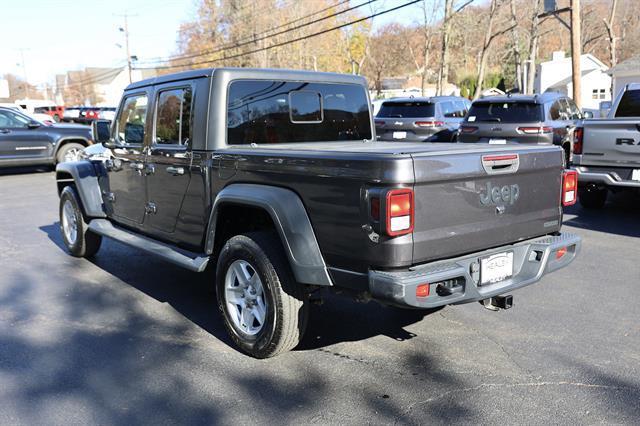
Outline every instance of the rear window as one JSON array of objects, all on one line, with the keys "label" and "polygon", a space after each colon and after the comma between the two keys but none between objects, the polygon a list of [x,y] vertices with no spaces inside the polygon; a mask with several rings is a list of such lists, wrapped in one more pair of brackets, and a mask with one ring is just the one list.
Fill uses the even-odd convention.
[{"label": "rear window", "polygon": [[227,143],[231,145],[258,143],[284,143],[359,140],[372,139],[369,109],[365,87],[355,84],[340,84],[303,82],[238,80],[230,83],[227,112]]},{"label": "rear window", "polygon": [[467,122],[500,122],[507,123],[534,122],[543,121],[543,110],[542,105],[533,103],[513,102],[477,102],[472,104],[467,117]]},{"label": "rear window", "polygon": [[636,117],[640,116],[640,90],[629,90],[624,93],[617,108],[616,112],[615,117]]},{"label": "rear window", "polygon": [[435,106],[433,103],[425,102],[384,102],[382,105],[376,117],[385,118],[414,118],[435,117]]}]

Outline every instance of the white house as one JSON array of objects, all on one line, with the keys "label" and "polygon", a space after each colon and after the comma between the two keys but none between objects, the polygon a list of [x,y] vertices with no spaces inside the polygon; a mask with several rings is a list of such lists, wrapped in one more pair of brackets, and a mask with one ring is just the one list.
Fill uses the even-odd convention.
[{"label": "white house", "polygon": [[[588,110],[598,110],[601,101],[611,100],[611,77],[606,72],[608,67],[594,56],[590,54],[583,54],[581,58],[581,88],[582,108]],[[553,52],[551,61],[539,63],[536,68],[536,76],[534,86],[535,93],[543,93],[547,91],[555,91],[571,96],[573,92],[572,75],[572,65],[570,57],[566,57],[564,51]]]},{"label": "white house", "polygon": [[606,72],[613,78],[613,91],[616,96],[623,87],[630,83],[640,83],[640,55],[637,55],[619,63]]},{"label": "white house", "polygon": [[[96,99],[98,99],[97,104],[92,106],[100,106],[111,107],[118,106],[123,92],[130,82],[127,67],[107,68],[87,67],[84,72],[74,71],[67,72],[65,85],[78,86],[80,83],[91,87]],[[133,82],[156,76],[157,72],[153,69],[146,69],[142,70],[132,70],[131,75],[131,81]],[[84,103],[89,103],[88,98]]]}]

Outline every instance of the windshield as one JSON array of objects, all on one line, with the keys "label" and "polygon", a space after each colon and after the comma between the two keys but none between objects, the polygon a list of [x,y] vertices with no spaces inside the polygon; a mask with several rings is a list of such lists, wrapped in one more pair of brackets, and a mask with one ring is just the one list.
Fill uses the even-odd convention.
[{"label": "windshield", "polygon": [[382,104],[380,111],[379,111],[376,117],[385,118],[414,118],[435,117],[435,106],[433,103],[425,102],[386,102]]},{"label": "windshield", "polygon": [[543,121],[543,110],[541,104],[518,102],[477,102],[472,105],[467,118],[467,122],[500,122],[505,123],[536,122]]}]

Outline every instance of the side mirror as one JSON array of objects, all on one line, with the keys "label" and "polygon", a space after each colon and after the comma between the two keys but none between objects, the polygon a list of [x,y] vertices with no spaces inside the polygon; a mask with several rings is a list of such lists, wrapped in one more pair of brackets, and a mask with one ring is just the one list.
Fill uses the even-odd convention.
[{"label": "side mirror", "polygon": [[583,117],[587,119],[595,118],[594,117],[594,115],[592,111],[584,111],[583,113]]},{"label": "side mirror", "polygon": [[111,138],[111,122],[108,120],[94,120],[92,123],[92,137],[95,142],[104,144],[110,142]]},{"label": "side mirror", "polygon": [[36,129],[42,126],[41,125],[41,124],[37,122],[33,121],[27,124],[27,127],[30,129]]}]

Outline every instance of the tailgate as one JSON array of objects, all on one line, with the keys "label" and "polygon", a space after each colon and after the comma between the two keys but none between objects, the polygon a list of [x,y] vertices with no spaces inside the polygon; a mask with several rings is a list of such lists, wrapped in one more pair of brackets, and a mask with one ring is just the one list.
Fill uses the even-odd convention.
[{"label": "tailgate", "polygon": [[640,166],[640,119],[606,119],[604,120],[588,120],[584,122],[583,153],[579,161],[579,165],[608,166]]},{"label": "tailgate", "polygon": [[451,152],[440,155],[426,154],[413,154],[415,175],[415,217],[413,262],[417,263],[450,257],[498,246],[558,231],[561,223],[560,197],[563,159],[563,151],[557,147],[550,146],[495,148],[488,145],[486,148],[469,151]]}]

